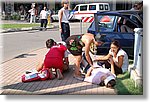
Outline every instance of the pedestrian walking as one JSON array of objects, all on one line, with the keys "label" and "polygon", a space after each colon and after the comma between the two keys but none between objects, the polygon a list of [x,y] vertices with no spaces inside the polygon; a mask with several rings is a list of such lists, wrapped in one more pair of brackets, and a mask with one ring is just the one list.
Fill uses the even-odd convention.
[{"label": "pedestrian walking", "polygon": [[47,30],[47,24],[48,20],[47,22],[48,12],[47,13],[46,9],[45,5],[43,9],[40,13],[41,24],[40,28],[41,26],[40,30],[43,30],[43,26],[44,26],[44,30]]},{"label": "pedestrian walking", "polygon": [[70,35],[70,29],[69,20],[69,16],[70,16],[68,8],[69,4],[70,3],[66,0],[64,1],[62,1],[62,5],[63,7],[59,10],[58,14],[59,20],[59,29],[61,33],[61,37],[62,41],[65,41]]}]

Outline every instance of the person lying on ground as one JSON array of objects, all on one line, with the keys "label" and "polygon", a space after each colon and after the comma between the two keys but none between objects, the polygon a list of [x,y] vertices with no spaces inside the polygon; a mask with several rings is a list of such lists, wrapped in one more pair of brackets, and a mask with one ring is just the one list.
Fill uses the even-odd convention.
[{"label": "person lying on ground", "polygon": [[88,82],[102,86],[107,86],[105,87],[113,88],[116,84],[116,79],[115,81],[116,77],[115,74],[111,73],[109,69],[101,68],[103,67],[99,68],[90,67],[89,70],[88,69],[86,76],[85,74],[85,78],[84,81]]}]

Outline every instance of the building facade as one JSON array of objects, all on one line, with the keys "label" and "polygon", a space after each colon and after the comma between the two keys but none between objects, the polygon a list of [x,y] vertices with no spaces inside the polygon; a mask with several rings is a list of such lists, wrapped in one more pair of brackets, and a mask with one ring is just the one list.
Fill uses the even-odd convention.
[{"label": "building facade", "polygon": [[[37,9],[36,15],[39,15],[40,12],[45,5],[48,8],[46,9],[51,9],[53,12],[53,14],[57,14],[59,9],[61,8],[61,0],[45,0],[41,2],[41,0],[33,0],[31,1],[27,0],[25,3],[25,1],[13,0],[15,1],[3,0],[1,2],[1,11],[0,13],[2,17],[2,19],[10,20],[11,19],[16,19],[18,20],[22,18],[20,17],[24,17],[24,19],[28,17],[28,12],[31,8],[31,6],[34,2],[35,6],[36,11]],[[127,10],[132,8],[132,5],[137,1],[133,0],[134,1],[128,0],[123,0],[118,2],[118,0],[69,0],[70,3],[69,3],[71,11],[77,4],[86,3],[95,3],[99,2],[108,3],[110,4],[110,9],[113,10]],[[18,18],[16,17],[19,16]]]}]

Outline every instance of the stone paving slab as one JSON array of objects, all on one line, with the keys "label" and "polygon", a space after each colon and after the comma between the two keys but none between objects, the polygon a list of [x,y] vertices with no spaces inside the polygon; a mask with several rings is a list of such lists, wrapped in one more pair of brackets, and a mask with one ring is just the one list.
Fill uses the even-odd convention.
[{"label": "stone paving slab", "polygon": [[71,55],[69,55],[69,61],[70,67],[69,72],[65,72],[64,75],[64,79],[62,80],[55,79],[53,80],[39,81],[24,83],[21,82],[21,77],[20,77],[26,70],[30,70],[35,68],[39,61],[43,58],[47,51],[46,48],[44,48],[32,52],[20,55],[14,58],[13,59],[1,64],[1,66],[0,71],[2,72],[0,75],[1,81],[0,79],[1,88],[0,93],[4,95],[32,95],[36,94],[41,95],[62,95],[60,94],[67,95],[110,95],[116,95],[117,93],[115,89],[105,88],[107,87],[101,87],[97,85],[92,84],[87,82],[80,81],[73,78],[74,60],[73,56]]}]

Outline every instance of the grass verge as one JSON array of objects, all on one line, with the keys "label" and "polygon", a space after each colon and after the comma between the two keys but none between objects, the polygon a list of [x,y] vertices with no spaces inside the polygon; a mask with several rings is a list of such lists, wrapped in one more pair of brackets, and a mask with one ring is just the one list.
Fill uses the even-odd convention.
[{"label": "grass verge", "polygon": [[2,24],[1,23],[0,28],[4,29],[15,28],[22,28],[35,27],[37,26],[38,27],[41,25],[39,24]]},{"label": "grass verge", "polygon": [[142,95],[143,93],[143,87],[142,86],[140,87],[136,87],[135,89],[135,85],[133,80],[129,78],[131,77],[130,76],[129,72],[127,72],[121,75],[118,75],[117,78],[117,83],[115,87],[118,91],[118,95]]}]

